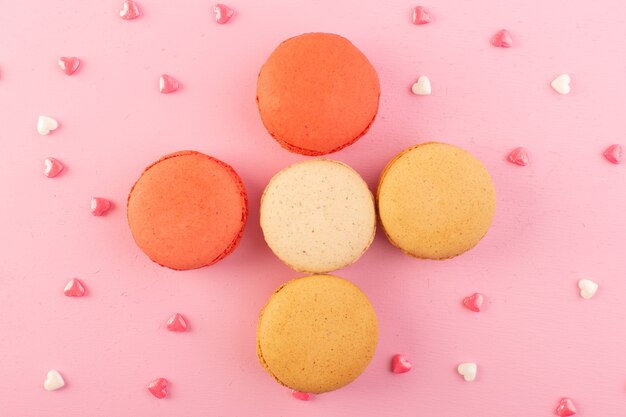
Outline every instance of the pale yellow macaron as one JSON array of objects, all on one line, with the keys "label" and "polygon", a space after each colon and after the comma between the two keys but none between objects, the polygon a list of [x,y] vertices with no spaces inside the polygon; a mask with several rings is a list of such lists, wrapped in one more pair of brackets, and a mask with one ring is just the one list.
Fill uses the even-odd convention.
[{"label": "pale yellow macaron", "polygon": [[451,258],[470,250],[483,238],[490,226],[495,212],[496,199],[494,186],[488,171],[480,161],[465,150],[449,144],[431,142],[414,146],[399,153],[386,167],[381,176],[377,194],[379,214],[383,228],[390,242],[408,254],[418,258],[439,259]]},{"label": "pale yellow macaron", "polygon": [[277,257],[297,271],[312,273],[323,273],[336,270],[355,262],[369,247],[375,234],[376,220],[374,199],[367,185],[358,173],[344,163],[328,159],[310,159],[293,165],[279,172],[271,179],[262,196],[260,211],[260,222],[266,242]]},{"label": "pale yellow macaron", "polygon": [[281,384],[298,391],[309,393],[320,393],[335,390],[350,383],[364,371],[374,356],[378,338],[376,314],[368,298],[358,287],[346,280],[332,275],[315,275],[289,281],[276,290],[260,313],[257,330],[257,352],[260,363],[273,378]]}]

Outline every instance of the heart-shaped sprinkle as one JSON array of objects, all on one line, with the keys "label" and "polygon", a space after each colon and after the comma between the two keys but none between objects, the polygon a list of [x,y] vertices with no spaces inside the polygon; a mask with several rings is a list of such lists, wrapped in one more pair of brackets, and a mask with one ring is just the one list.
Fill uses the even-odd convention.
[{"label": "heart-shaped sprinkle", "polygon": [[606,159],[610,162],[614,164],[620,164],[622,160],[623,156],[623,151],[621,145],[617,144],[613,144],[606,149],[603,154]]},{"label": "heart-shaped sprinkle", "polygon": [[187,323],[183,316],[178,313],[176,313],[167,320],[166,325],[167,329],[171,331],[178,332],[185,332],[187,328]]},{"label": "heart-shaped sprinkle", "polygon": [[58,390],[64,386],[65,382],[62,376],[58,371],[53,369],[49,371],[43,385],[45,390],[50,391]]},{"label": "heart-shaped sprinkle", "polygon": [[412,19],[414,24],[419,25],[428,24],[431,20],[431,18],[429,14],[426,9],[422,6],[418,6],[414,8],[413,13]]},{"label": "heart-shaped sprinkle", "polygon": [[527,166],[529,163],[529,158],[528,151],[522,147],[518,147],[513,150],[507,155],[507,160],[512,163],[521,166]]},{"label": "heart-shaped sprinkle", "polygon": [[574,405],[572,400],[568,398],[562,398],[559,403],[559,404],[556,409],[555,412],[559,417],[568,417],[576,414],[576,409]]},{"label": "heart-shaped sprinkle", "polygon": [[475,312],[480,312],[482,306],[484,301],[484,298],[482,294],[478,293],[475,293],[463,299],[463,305],[467,308]]},{"label": "heart-shaped sprinkle", "polygon": [[61,57],[58,61],[59,66],[64,73],[68,75],[72,75],[78,68],[80,64],[80,60],[76,57]]},{"label": "heart-shaped sprinkle", "polygon": [[74,278],[68,282],[64,289],[64,295],[70,297],[83,297],[85,294],[85,289],[80,280]]},{"label": "heart-shaped sprinkle", "polygon": [[157,398],[161,399],[166,397],[167,391],[168,381],[164,378],[158,378],[153,381],[149,383],[147,387],[151,394]]},{"label": "heart-shaped sprinkle", "polygon": [[475,380],[477,373],[477,364],[475,363],[461,363],[457,368],[457,372],[462,376],[463,376],[466,382],[471,382]]},{"label": "heart-shaped sprinkle", "polygon": [[60,174],[64,169],[64,165],[58,160],[54,158],[49,157],[44,160],[44,174],[46,177],[53,178]]},{"label": "heart-shaped sprinkle", "polygon": [[135,19],[139,17],[141,13],[139,8],[137,4],[132,0],[124,0],[123,6],[119,13],[121,18],[125,20],[130,20]]},{"label": "heart-shaped sprinkle", "polygon": [[90,206],[91,213],[95,216],[101,216],[107,213],[112,207],[112,203],[108,199],[97,197],[92,197],[91,201]]},{"label": "heart-shaped sprinkle", "polygon": [[58,128],[58,124],[57,120],[49,116],[40,115],[38,119],[37,126],[37,132],[41,135],[48,135],[52,131],[56,130]]},{"label": "heart-shaped sprinkle", "polygon": [[231,19],[234,14],[234,10],[225,5],[221,4],[216,4],[214,8],[215,15],[215,19],[218,24],[223,24],[227,23]]},{"label": "heart-shaped sprinkle", "polygon": [[292,390],[292,396],[297,399],[303,401],[308,401],[313,398],[313,394]]},{"label": "heart-shaped sprinkle", "polygon": [[597,283],[591,280],[587,279],[582,279],[578,281],[578,286],[580,290],[580,296],[585,299],[589,299],[593,297],[597,291],[599,287]]},{"label": "heart-shaped sprinkle", "polygon": [[513,40],[510,32],[505,29],[502,29],[496,33],[492,39],[492,44],[497,47],[510,48],[513,44]]},{"label": "heart-shaped sprinkle", "polygon": [[417,82],[413,84],[411,90],[414,94],[419,95],[430,95],[431,93],[431,83],[428,77],[424,75],[423,75],[418,78]]},{"label": "heart-shaped sprinkle", "polygon": [[160,78],[159,83],[159,88],[160,92],[165,94],[174,92],[178,90],[179,84],[177,80],[173,77],[164,73]]},{"label": "heart-shaped sprinkle", "polygon": [[411,362],[406,359],[403,355],[397,354],[392,357],[391,368],[392,372],[397,374],[409,372],[412,368]]},{"label": "heart-shaped sprinkle", "polygon": [[551,84],[552,88],[558,93],[562,95],[566,95],[570,93],[571,89],[570,85],[571,79],[568,74],[561,74],[552,81]]}]

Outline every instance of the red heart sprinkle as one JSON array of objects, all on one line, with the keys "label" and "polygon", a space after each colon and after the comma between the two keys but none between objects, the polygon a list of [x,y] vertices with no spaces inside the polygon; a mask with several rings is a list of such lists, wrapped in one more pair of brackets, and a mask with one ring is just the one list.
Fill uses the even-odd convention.
[{"label": "red heart sprinkle", "polygon": [[176,313],[167,320],[166,325],[167,329],[171,331],[178,332],[185,332],[187,328],[187,323],[183,316],[178,313]]},{"label": "red heart sprinkle", "polygon": [[60,174],[64,169],[64,165],[58,160],[52,157],[44,159],[44,174],[46,177],[53,178]]},{"label": "red heart sprinkle", "polygon": [[508,161],[517,165],[522,166],[527,166],[529,163],[529,157],[528,153],[526,149],[522,147],[518,147],[509,153],[507,157]]},{"label": "red heart sprinkle", "polygon": [[112,203],[108,200],[104,198],[96,197],[92,197],[91,202],[91,213],[95,216],[102,216],[110,210]]},{"label": "red heart sprinkle", "polygon": [[475,312],[480,312],[480,310],[483,304],[484,300],[484,298],[482,294],[479,293],[475,293],[463,299],[463,305],[467,308]]},{"label": "red heart sprinkle", "polygon": [[85,294],[85,289],[80,280],[74,278],[68,282],[64,289],[64,295],[70,297],[83,297]]},{"label": "red heart sprinkle", "polygon": [[567,398],[562,398],[560,401],[558,406],[555,411],[558,416],[561,417],[567,417],[576,414],[576,409],[571,399]]},{"label": "red heart sprinkle", "polygon": [[508,48],[512,46],[513,44],[513,40],[511,34],[505,29],[501,29],[503,30],[498,31],[492,39],[492,44],[497,47]]},{"label": "red heart sprinkle", "polygon": [[167,393],[167,389],[168,381],[164,378],[157,378],[149,384],[147,387],[151,394],[160,399],[166,397]]},{"label": "red heart sprinkle", "polygon": [[165,94],[173,92],[178,90],[179,84],[177,80],[173,77],[164,73],[160,78],[159,82],[159,86],[160,92]]},{"label": "red heart sprinkle", "polygon": [[392,357],[391,368],[392,372],[397,374],[409,372],[412,368],[411,362],[406,359],[403,355],[397,354]]},{"label": "red heart sprinkle", "polygon": [[309,393],[302,392],[294,390],[292,390],[292,396],[297,399],[300,400],[304,401],[308,401],[313,398],[313,395]]},{"label": "red heart sprinkle", "polygon": [[123,6],[120,12],[120,17],[125,20],[130,20],[135,19],[141,15],[140,10],[137,4],[132,0],[124,0]]},{"label": "red heart sprinkle", "polygon": [[421,25],[429,23],[431,20],[431,18],[429,14],[423,6],[418,6],[414,8],[413,15],[413,23],[417,25]]},{"label": "red heart sprinkle", "polygon": [[621,145],[617,144],[615,144],[610,146],[605,150],[603,154],[606,159],[610,162],[614,164],[620,164],[622,160],[623,155],[623,151]]},{"label": "red heart sprinkle", "polygon": [[232,9],[225,5],[221,4],[217,4],[214,8],[215,15],[215,19],[218,24],[224,24],[228,22],[232,17],[234,15],[234,11]]},{"label": "red heart sprinkle", "polygon": [[61,57],[58,61],[59,66],[64,73],[68,75],[72,75],[78,68],[80,64],[80,60],[76,57]]}]

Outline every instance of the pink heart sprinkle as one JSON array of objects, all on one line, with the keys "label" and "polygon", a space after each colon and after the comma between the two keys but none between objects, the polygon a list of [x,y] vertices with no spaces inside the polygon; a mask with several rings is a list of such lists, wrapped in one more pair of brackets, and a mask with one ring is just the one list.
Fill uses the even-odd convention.
[{"label": "pink heart sprinkle", "polygon": [[166,325],[167,329],[174,332],[185,332],[187,328],[187,323],[183,316],[178,313],[176,313],[167,320]]},{"label": "pink heart sprinkle", "polygon": [[297,399],[300,400],[304,401],[308,401],[313,398],[313,395],[309,393],[302,392],[294,390],[292,390],[292,396]]},{"label": "pink heart sprinkle", "polygon": [[85,294],[85,289],[81,282],[78,279],[74,278],[68,282],[64,289],[64,295],[70,297],[83,297]]},{"label": "pink heart sprinkle", "polygon": [[101,216],[108,212],[112,206],[112,203],[108,199],[97,197],[92,197],[91,202],[91,213],[95,216]]},{"label": "pink heart sprinkle", "polygon": [[492,44],[497,47],[508,48],[513,45],[513,40],[510,32],[505,29],[501,29],[503,30],[498,31],[492,39]]},{"label": "pink heart sprinkle", "polygon": [[484,296],[479,293],[475,293],[463,299],[463,305],[467,308],[475,312],[480,312],[482,306],[484,302]]},{"label": "pink heart sprinkle", "polygon": [[59,160],[50,157],[45,159],[44,164],[44,174],[46,177],[53,178],[60,174],[64,170],[64,166]]},{"label": "pink heart sprinkle", "polygon": [[558,406],[555,411],[558,416],[561,417],[567,417],[576,414],[576,409],[571,399],[567,398],[562,398],[560,401]]},{"label": "pink heart sprinkle", "polygon": [[160,92],[165,94],[174,92],[178,90],[179,84],[177,80],[173,77],[164,73],[160,78],[159,82],[159,86]]},{"label": "pink heart sprinkle", "polygon": [[76,57],[60,57],[58,61],[59,66],[64,73],[68,75],[72,75],[78,68],[80,64],[80,60]]},{"label": "pink heart sprinkle", "polygon": [[527,166],[529,163],[529,157],[528,153],[526,149],[522,147],[518,147],[509,153],[507,158],[509,162],[513,163],[520,166]]},{"label": "pink heart sprinkle", "polygon": [[151,394],[160,399],[166,397],[167,393],[167,389],[168,381],[164,378],[157,378],[149,384],[147,387]]},{"label": "pink heart sprinkle", "polygon": [[411,362],[406,359],[403,355],[397,354],[392,357],[392,363],[391,368],[392,372],[397,374],[409,372],[412,368]]},{"label": "pink heart sprinkle", "polygon": [[138,5],[132,0],[124,0],[123,6],[120,12],[120,17],[125,20],[130,20],[138,18],[141,14]]},{"label": "pink heart sprinkle", "polygon": [[423,6],[418,6],[414,8],[413,15],[413,23],[417,25],[421,25],[429,23],[431,20],[431,18],[429,14]]},{"label": "pink heart sprinkle", "polygon": [[603,154],[606,159],[610,162],[614,164],[620,164],[622,160],[623,155],[623,151],[621,145],[617,144],[615,144],[610,146],[605,150]]},{"label": "pink heart sprinkle", "polygon": [[225,24],[231,19],[234,14],[234,10],[225,5],[221,4],[216,4],[214,8],[215,15],[215,19],[218,24]]}]

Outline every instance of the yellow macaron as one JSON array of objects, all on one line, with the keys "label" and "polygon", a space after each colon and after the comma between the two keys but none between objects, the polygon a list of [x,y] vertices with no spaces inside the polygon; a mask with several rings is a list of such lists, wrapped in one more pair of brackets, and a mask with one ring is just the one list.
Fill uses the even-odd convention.
[{"label": "yellow macaron", "polygon": [[390,242],[411,256],[432,259],[449,259],[470,250],[483,238],[490,226],[495,212],[496,200],[495,189],[489,173],[483,164],[467,151],[449,144],[430,142],[411,147],[401,152],[390,161],[382,173],[377,193],[378,210],[382,226]]},{"label": "yellow macaron", "polygon": [[257,330],[257,352],[259,360],[268,373],[281,384],[298,391],[309,393],[321,393],[337,389],[351,382],[361,374],[373,358],[378,340],[376,315],[368,298],[358,287],[346,280],[332,275],[314,275],[289,281],[276,290],[260,313]]}]

